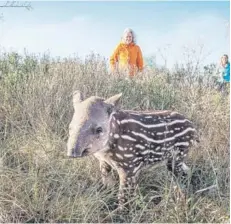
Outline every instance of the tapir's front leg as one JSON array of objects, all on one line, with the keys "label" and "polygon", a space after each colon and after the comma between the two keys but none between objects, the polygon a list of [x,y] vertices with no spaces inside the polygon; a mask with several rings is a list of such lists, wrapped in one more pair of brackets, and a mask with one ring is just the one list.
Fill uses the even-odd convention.
[{"label": "tapir's front leg", "polygon": [[118,197],[119,207],[120,210],[123,210],[124,206],[124,204],[128,202],[129,196],[135,196],[137,185],[137,178],[135,175],[131,174],[125,170],[123,169],[119,169],[118,172],[120,180],[119,193]]},{"label": "tapir's front leg", "polygon": [[101,161],[100,159],[100,167],[102,182],[105,189],[106,187],[114,185],[114,183],[115,183],[110,175],[109,175],[112,169],[112,168],[109,164],[104,161]]}]

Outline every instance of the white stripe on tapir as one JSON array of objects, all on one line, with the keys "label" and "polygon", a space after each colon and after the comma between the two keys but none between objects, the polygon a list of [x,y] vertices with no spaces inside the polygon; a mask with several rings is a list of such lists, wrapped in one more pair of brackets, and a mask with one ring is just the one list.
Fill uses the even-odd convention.
[{"label": "white stripe on tapir", "polygon": [[114,154],[118,157],[118,158],[123,159],[123,156],[117,153]]},{"label": "white stripe on tapir", "polygon": [[146,125],[139,121],[132,119],[125,119],[127,120],[123,120],[122,119],[121,124],[132,123],[136,123],[144,127],[149,128],[160,127],[164,126],[161,122],[161,124],[150,125]]},{"label": "white stripe on tapir", "polygon": [[173,149],[174,149],[175,145],[172,146],[168,148],[163,147],[161,150],[165,151],[169,151]]},{"label": "white stripe on tapir", "polygon": [[120,146],[118,146],[118,148],[120,151],[124,151],[124,148]]},{"label": "white stripe on tapir", "polygon": [[127,135],[121,135],[122,138],[125,139],[132,141],[136,141],[137,140]]},{"label": "white stripe on tapir", "polygon": [[151,150],[146,150],[140,153],[143,155],[147,155],[146,154],[150,153]]},{"label": "white stripe on tapir", "polygon": [[189,142],[178,142],[174,144],[176,145],[174,146],[189,146]]},{"label": "white stripe on tapir", "polygon": [[[162,127],[166,126],[166,124],[165,122],[158,124],[145,124],[139,121],[132,119],[125,119],[127,120],[123,120],[122,119],[121,124],[130,123],[136,123],[146,128],[151,128]],[[175,120],[171,122],[167,123],[168,126],[170,126],[174,124],[181,123],[185,123],[186,121],[191,122],[187,119],[182,119],[184,120]]]},{"label": "white stripe on tapir", "polygon": [[[171,131],[166,131],[162,132],[157,132],[156,135],[160,135],[167,134]],[[172,133],[173,133],[173,132],[172,131]]]},{"label": "white stripe on tapir", "polygon": [[139,144],[138,144],[136,145],[135,146],[135,147],[141,149],[145,149],[145,147]]},{"label": "white stripe on tapir", "polygon": [[135,169],[134,167],[133,173],[136,173],[140,168],[143,164],[143,162],[141,162]]},{"label": "white stripe on tapir", "polygon": [[165,142],[174,140],[175,138],[181,136],[190,131],[195,131],[195,129],[193,128],[189,128],[191,127],[188,128],[180,133],[177,134],[172,137],[161,140],[154,140],[150,138],[149,138],[143,134],[142,133],[138,133],[133,131],[131,133],[135,135],[145,139],[147,141],[155,143],[163,143]]},{"label": "white stripe on tapir", "polygon": [[134,156],[134,154],[124,154],[124,158],[125,157],[129,158]]},{"label": "white stripe on tapir", "polygon": [[153,118],[153,116],[145,116],[145,118]]},{"label": "white stripe on tapir", "polygon": [[133,160],[131,161],[133,162],[137,162],[135,161],[140,160],[144,157],[137,157]]},{"label": "white stripe on tapir", "polygon": [[118,139],[119,137],[119,135],[118,134],[114,134],[114,138]]},{"label": "white stripe on tapir", "polygon": [[159,152],[151,151],[150,149],[150,153],[156,155],[163,155],[163,152]]}]

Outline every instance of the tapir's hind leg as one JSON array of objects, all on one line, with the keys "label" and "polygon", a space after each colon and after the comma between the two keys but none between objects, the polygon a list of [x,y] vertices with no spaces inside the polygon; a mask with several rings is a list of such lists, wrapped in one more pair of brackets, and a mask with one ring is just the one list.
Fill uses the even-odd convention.
[{"label": "tapir's hind leg", "polygon": [[176,177],[180,175],[181,173],[184,176],[188,174],[189,170],[189,168],[184,162],[184,160],[188,152],[188,148],[179,148],[177,151],[177,153],[173,153],[173,155],[172,157],[168,159],[167,166],[168,170],[172,172],[173,172]]}]

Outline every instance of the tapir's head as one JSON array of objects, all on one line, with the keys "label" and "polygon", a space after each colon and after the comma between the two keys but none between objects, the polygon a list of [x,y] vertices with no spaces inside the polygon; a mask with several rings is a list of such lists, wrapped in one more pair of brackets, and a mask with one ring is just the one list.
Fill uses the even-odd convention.
[{"label": "tapir's head", "polygon": [[116,95],[105,100],[96,96],[92,96],[84,100],[83,101],[82,96],[79,91],[75,91],[73,95],[73,99],[74,113],[72,120],[69,126],[69,136],[67,144],[67,155],[70,157],[81,157],[92,154],[99,151],[104,149],[107,145],[109,137],[110,127],[110,121],[112,113],[116,110],[116,107],[122,94]]}]

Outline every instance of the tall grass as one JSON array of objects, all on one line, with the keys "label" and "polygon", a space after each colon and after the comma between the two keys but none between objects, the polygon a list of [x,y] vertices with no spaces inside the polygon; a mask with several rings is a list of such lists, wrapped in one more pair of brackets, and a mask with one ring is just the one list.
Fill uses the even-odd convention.
[{"label": "tall grass", "polygon": [[[229,163],[229,105],[229,95],[222,94],[209,85],[208,77],[179,71],[173,73],[163,70],[149,69],[133,79],[127,79],[121,74],[114,75],[108,73],[106,61],[98,55],[90,55],[84,62],[78,58],[68,58],[64,60],[50,58],[49,55],[20,55],[13,53],[1,55],[0,60],[0,68],[1,72],[0,81],[0,222],[128,222],[229,222],[229,189],[230,184]],[[179,200],[178,193],[174,189],[172,179],[164,166],[154,169],[145,170],[140,180],[139,198],[131,198],[132,204],[130,211],[126,214],[119,214],[115,211],[117,187],[102,191],[98,190],[100,185],[100,176],[98,164],[93,157],[77,160],[70,160],[65,157],[66,152],[65,145],[68,134],[68,125],[73,115],[72,98],[72,92],[77,89],[82,90],[84,97],[98,95],[106,98],[114,94],[122,92],[121,108],[140,110],[167,109],[173,109],[183,113],[194,122],[198,130],[201,142],[191,150],[188,160],[191,166],[192,172],[197,178],[188,182],[185,200]],[[214,188],[203,191],[210,186]]]}]

